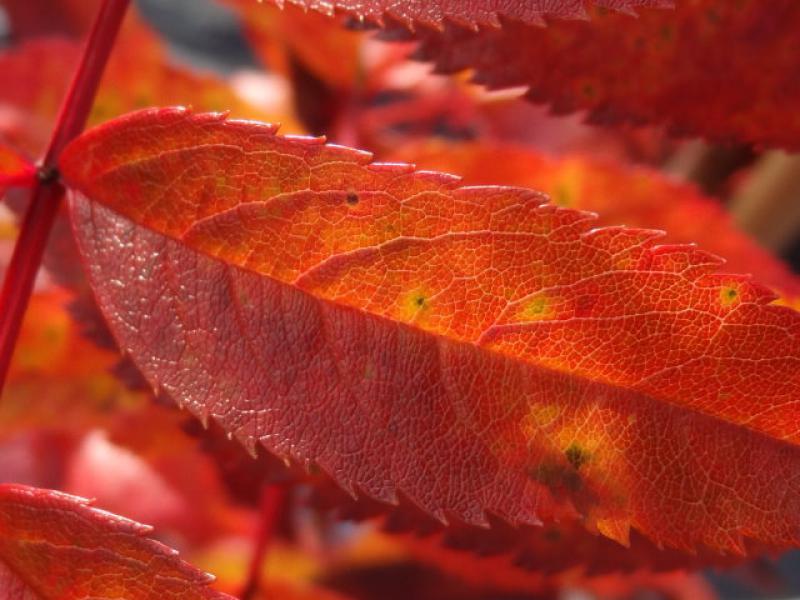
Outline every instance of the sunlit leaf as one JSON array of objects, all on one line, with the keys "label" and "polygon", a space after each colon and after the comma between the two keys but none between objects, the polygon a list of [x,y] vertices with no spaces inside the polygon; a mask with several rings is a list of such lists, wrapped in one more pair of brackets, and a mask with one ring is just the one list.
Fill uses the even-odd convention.
[{"label": "sunlit leaf", "polygon": [[776,296],[743,276],[718,274],[719,260],[690,245],[657,246],[658,232],[617,227],[597,228],[593,215],[547,204],[539,194],[519,188],[460,187],[456,178],[399,165],[373,164],[368,154],[306,138],[276,136],[274,127],[171,108],[131,114],[86,133],[69,147],[60,165],[68,182],[80,191],[69,203],[79,245],[100,304],[119,343],[151,382],[203,419],[213,418],[250,447],[259,443],[280,456],[318,465],[345,487],[393,504],[400,493],[437,518],[485,525],[487,511],[513,524],[573,518],[625,545],[631,527],[668,547],[744,553],[749,542],[784,549],[800,542],[798,415],[800,314],[771,302]]},{"label": "sunlit leaf", "polygon": [[725,258],[726,262],[719,270],[730,273],[751,273],[760,281],[769,285],[789,300],[800,297],[800,280],[781,262],[739,230],[717,200],[705,197],[693,186],[670,179],[651,169],[621,166],[611,162],[572,155],[554,159],[522,146],[489,142],[473,143],[432,143],[406,146],[395,150],[392,159],[416,163],[418,167],[459,173],[467,185],[490,184],[520,185],[544,191],[556,205],[598,213],[598,225],[624,225],[665,230],[665,243],[696,243],[703,249]]}]

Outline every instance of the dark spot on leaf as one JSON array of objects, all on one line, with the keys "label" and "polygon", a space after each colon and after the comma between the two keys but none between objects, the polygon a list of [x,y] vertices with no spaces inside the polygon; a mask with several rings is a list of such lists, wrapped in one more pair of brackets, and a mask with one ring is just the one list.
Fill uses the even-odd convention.
[{"label": "dark spot on leaf", "polygon": [[348,192],[346,199],[347,204],[353,206],[359,203],[359,198],[357,194],[353,192]]},{"label": "dark spot on leaf", "polygon": [[425,306],[426,301],[425,297],[421,296],[419,296],[415,298],[414,303],[415,301],[416,306],[421,308]]},{"label": "dark spot on leaf", "polygon": [[572,444],[565,450],[565,455],[571,466],[577,471],[588,462],[590,457],[587,451],[576,444]]},{"label": "dark spot on leaf", "polygon": [[529,470],[528,475],[534,480],[544,485],[558,495],[568,492],[573,493],[579,491],[582,487],[582,481],[580,476],[574,468],[569,468],[562,464],[558,464],[554,462],[545,462]]}]

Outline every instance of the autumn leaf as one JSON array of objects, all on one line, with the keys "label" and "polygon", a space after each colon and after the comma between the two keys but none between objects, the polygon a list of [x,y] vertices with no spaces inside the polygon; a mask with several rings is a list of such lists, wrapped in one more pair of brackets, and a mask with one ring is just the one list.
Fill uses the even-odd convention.
[{"label": "autumn leaf", "polygon": [[[44,487],[55,487],[74,494],[98,498],[105,508],[157,526],[160,533],[172,540],[202,542],[223,534],[241,533],[246,524],[228,498],[215,459],[203,452],[197,439],[184,431],[188,417],[167,403],[157,403],[147,392],[129,390],[110,372],[119,354],[100,348],[83,336],[65,308],[71,294],[52,285],[32,296],[9,375],[0,400],[0,445],[13,445],[32,433],[38,449],[35,458],[22,459],[15,468],[13,456],[0,459],[0,480],[14,473],[13,480]],[[48,478],[36,478],[39,462]],[[132,490],[146,490],[144,496]],[[27,471],[31,476],[19,477]]]},{"label": "autumn leaf", "polygon": [[794,75],[800,67],[796,44],[800,28],[800,5],[793,0],[778,0],[767,5],[760,1],[690,0],[677,3],[676,11],[646,11],[636,20],[617,14],[596,11],[591,22],[558,22],[545,29],[509,21],[503,28],[475,33],[452,27],[442,33],[419,31],[422,44],[417,56],[434,61],[438,72],[452,73],[466,69],[474,70],[474,80],[491,88],[526,86],[530,100],[548,104],[558,113],[587,110],[592,121],[609,125],[621,122],[666,124],[674,133],[705,136],[715,140],[748,142],[791,149],[800,149],[800,119],[795,108],[800,100],[800,85]]},{"label": "autumn leaf", "polygon": [[[540,597],[550,597],[546,594],[557,595],[560,589],[581,589],[591,593],[591,598],[618,598],[636,597],[635,592],[642,589],[655,589],[674,590],[674,598],[714,600],[715,596],[701,577],[681,570],[661,573],[645,569],[631,573],[612,573],[590,576],[575,569],[552,573],[534,569],[530,570],[516,562],[518,558],[502,553],[472,555],[446,545],[439,535],[422,536],[405,534],[388,535],[376,532],[364,537],[357,554],[351,551],[365,563],[387,563],[387,556],[399,562],[398,558],[405,557],[433,567],[455,579],[468,583],[470,587],[492,593],[491,597],[537,593]],[[543,553],[531,558],[535,561],[548,560],[547,554]],[[611,553],[620,554],[619,548]]]},{"label": "autumn leaf", "polygon": [[274,127],[174,109],[155,109],[132,114],[87,132],[66,150],[60,165],[67,182],[81,192],[69,201],[78,243],[100,305],[118,341],[149,380],[202,419],[213,418],[250,448],[259,443],[281,457],[319,466],[347,489],[395,504],[401,495],[438,518],[485,526],[488,512],[516,525],[580,517],[588,528],[626,544],[631,526],[665,547],[744,553],[750,545],[787,549],[800,541],[797,369],[800,314],[771,302],[776,296],[743,276],[716,274],[720,260],[689,245],[658,246],[656,231],[615,227],[596,228],[593,215],[547,204],[539,194],[519,188],[460,187],[456,178],[396,164],[372,164],[369,154],[307,138],[276,136]]},{"label": "autumn leaf", "polygon": [[[458,522],[439,523],[407,504],[388,509],[385,505],[363,498],[355,500],[319,474],[313,482],[314,490],[310,503],[323,519],[363,522],[371,519],[384,535],[396,539],[393,549],[402,549],[444,570],[476,583],[480,580],[509,592],[563,586],[580,579],[586,583],[613,574],[667,573],[703,567],[727,568],[742,563],[744,557],[729,555],[723,556],[707,552],[688,555],[682,551],[660,547],[633,530],[626,546],[620,545],[617,541],[587,530],[581,522],[566,520],[531,526],[518,525],[512,526],[488,514],[489,527],[468,526]],[[506,585],[495,586],[501,579]]]},{"label": "autumn leaf", "polygon": [[[126,19],[120,38],[105,73],[89,122],[96,123],[131,110],[152,105],[182,102],[191,97],[194,105],[202,110],[229,110],[238,117],[278,119],[294,129],[298,127],[286,112],[264,114],[262,110],[242,100],[224,80],[210,74],[194,72],[173,64],[168,60],[166,49],[157,36],[131,11]],[[66,92],[70,75],[80,56],[81,46],[76,40],[52,36],[45,36],[27,40],[0,53],[0,134],[33,156],[43,151],[58,110],[60,99]],[[98,317],[78,263],[70,228],[66,219],[59,217],[56,221],[44,262],[57,281],[76,293],[74,314],[78,315],[85,332],[104,347],[109,345],[104,325]],[[21,215],[25,205],[23,201],[9,202],[12,209]]]},{"label": "autumn leaf", "polygon": [[800,298],[800,279],[784,264],[758,245],[736,227],[731,217],[717,200],[703,196],[696,187],[667,177],[654,170],[617,164],[607,160],[592,159],[576,154],[553,158],[521,145],[485,141],[460,143],[433,142],[422,144],[409,144],[395,149],[389,158],[414,163],[421,168],[460,173],[465,184],[503,184],[530,187],[547,193],[556,205],[597,212],[599,225],[625,224],[636,227],[663,229],[665,243],[697,243],[702,249],[724,257],[726,262],[719,270],[729,273],[750,273],[789,301]]},{"label": "autumn leaf", "polygon": [[214,578],[182,561],[174,550],[146,537],[152,528],[92,507],[87,500],[58,492],[11,484],[0,484],[0,593],[3,597],[66,600],[93,597],[139,599],[166,597],[222,599],[231,598],[206,587]]},{"label": "autumn leaf", "polygon": [[[447,20],[469,27],[483,26],[500,27],[500,17],[538,25],[544,24],[544,18],[571,19],[586,19],[585,0],[559,0],[555,2],[540,0],[524,0],[520,2],[509,2],[501,0],[472,0],[468,2],[461,0],[412,0],[400,3],[389,0],[287,0],[293,4],[329,15],[337,11],[345,12],[361,19],[365,19],[382,24],[386,16],[398,21],[411,28],[418,24],[440,29]],[[629,14],[636,8],[664,8],[673,6],[670,0],[590,0],[593,5]],[[276,5],[282,7],[286,0],[270,0]]]},{"label": "autumn leaf", "polygon": [[[299,60],[318,77],[340,90],[347,90],[356,84],[364,69],[360,53],[364,33],[347,30],[334,20],[315,13],[308,13],[288,4],[283,10],[251,0],[225,0],[226,4],[236,9],[241,17],[244,31],[258,57],[268,68],[291,76],[292,60]],[[308,43],[313,38],[314,44]]]}]

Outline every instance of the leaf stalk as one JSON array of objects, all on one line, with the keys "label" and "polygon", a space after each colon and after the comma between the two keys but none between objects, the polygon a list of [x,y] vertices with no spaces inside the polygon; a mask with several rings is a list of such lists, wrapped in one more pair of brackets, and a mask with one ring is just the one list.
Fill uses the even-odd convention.
[{"label": "leaf stalk", "polygon": [[263,564],[268,550],[273,541],[286,500],[287,489],[284,484],[277,483],[275,484],[264,484],[261,491],[260,504],[259,524],[256,534],[255,544],[248,571],[247,579],[239,596],[243,600],[250,600],[257,596],[262,584],[261,576]]},{"label": "leaf stalk", "polygon": [[115,42],[130,0],[104,0],[85,44],[81,59],[61,108],[46,151],[37,171],[36,181],[30,193],[30,203],[19,234],[0,294],[0,394],[3,388],[21,326],[48,238],[64,195],[64,189],[58,179],[57,166],[60,155],[69,142],[80,134],[86,125],[103,72]]}]

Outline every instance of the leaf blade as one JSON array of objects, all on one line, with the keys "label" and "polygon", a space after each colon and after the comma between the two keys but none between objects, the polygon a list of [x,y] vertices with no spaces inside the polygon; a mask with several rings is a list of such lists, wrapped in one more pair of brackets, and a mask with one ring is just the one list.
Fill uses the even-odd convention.
[{"label": "leaf blade", "polygon": [[0,568],[0,591],[7,593],[26,591],[38,598],[65,599],[91,597],[149,598],[162,595],[223,600],[230,597],[207,588],[213,577],[194,568],[177,557],[177,552],[145,536],[151,531],[149,527],[92,507],[87,500],[55,491],[5,483],[0,485]]},{"label": "leaf blade", "polygon": [[438,72],[449,73],[472,70],[475,82],[494,89],[522,86],[528,89],[527,95],[532,101],[549,105],[555,112],[563,114],[587,110],[590,121],[602,125],[660,123],[680,136],[701,135],[724,144],[733,141],[797,150],[800,125],[793,110],[800,92],[791,74],[798,70],[797,55],[792,50],[800,25],[800,12],[791,0],[766,5],[753,1],[734,5],[716,0],[696,0],[680,4],[675,11],[643,13],[638,20],[597,12],[591,22],[559,22],[544,30],[518,23],[508,23],[502,29],[470,32],[451,27],[442,33],[420,30],[416,37],[422,41],[416,57],[434,62]]},{"label": "leaf blade", "polygon": [[[479,26],[500,27],[500,17],[539,25],[544,22],[544,18],[573,19],[586,18],[585,2],[581,0],[562,0],[556,3],[537,0],[526,0],[522,2],[499,2],[495,0],[481,0],[470,2],[458,0],[414,0],[398,4],[389,0],[338,0],[331,2],[320,0],[288,0],[293,4],[329,15],[341,11],[359,18],[382,24],[386,16],[403,23],[408,27],[419,24],[440,29],[447,20],[472,28]],[[635,8],[664,8],[674,6],[669,0],[593,0],[594,5],[631,14]],[[285,0],[272,0],[276,5],[283,6]]]},{"label": "leaf blade", "polygon": [[[460,188],[454,178],[397,165],[371,165],[369,155],[307,139],[277,137],[271,127],[168,109],[136,113],[88,133],[69,149],[61,166],[69,182],[104,207],[77,196],[71,202],[72,217],[95,290],[116,336],[146,375],[203,419],[213,417],[250,446],[259,441],[280,456],[321,466],[345,487],[391,503],[402,493],[436,517],[486,525],[486,511],[518,524],[582,515],[589,526],[625,544],[631,525],[660,543],[680,548],[744,552],[747,540],[778,548],[797,544],[795,474],[800,465],[793,424],[798,405],[785,395],[796,385],[792,341],[800,319],[792,310],[768,304],[774,296],[743,278],[713,275],[718,260],[687,246],[653,247],[654,232],[613,228],[593,230],[591,215],[547,205],[535,192],[511,188]],[[544,290],[575,287],[596,304],[531,301],[532,264]],[[716,400],[697,383],[697,365],[717,370]],[[758,360],[764,367],[742,384],[735,364]],[[790,505],[765,509],[763,496],[769,488]],[[685,297],[690,304],[649,310],[650,302]],[[769,517],[745,517],[741,506],[760,506]],[[528,320],[509,320],[522,297]],[[712,329],[723,317],[733,324],[716,336]],[[702,510],[686,510],[684,494],[689,493]],[[486,268],[516,275],[475,277]],[[457,283],[481,280],[486,292]],[[727,451],[741,463],[732,467],[723,459]],[[735,299],[721,293],[735,285]],[[572,313],[558,317],[563,303]]]}]

